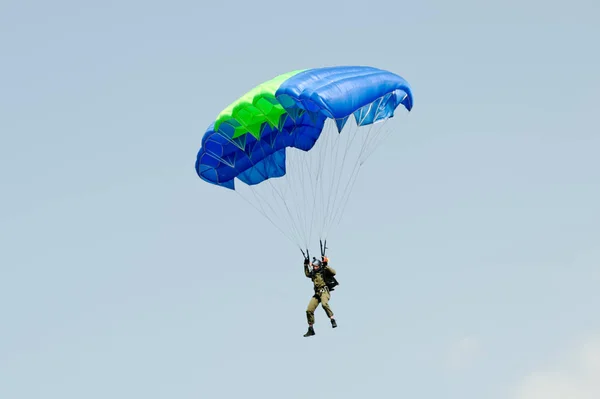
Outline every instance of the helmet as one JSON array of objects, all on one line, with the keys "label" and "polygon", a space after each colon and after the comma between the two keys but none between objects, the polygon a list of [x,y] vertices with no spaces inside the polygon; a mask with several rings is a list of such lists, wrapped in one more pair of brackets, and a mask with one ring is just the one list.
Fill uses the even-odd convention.
[{"label": "helmet", "polygon": [[322,262],[314,257],[313,258],[312,265],[315,266],[321,267],[322,266]]}]

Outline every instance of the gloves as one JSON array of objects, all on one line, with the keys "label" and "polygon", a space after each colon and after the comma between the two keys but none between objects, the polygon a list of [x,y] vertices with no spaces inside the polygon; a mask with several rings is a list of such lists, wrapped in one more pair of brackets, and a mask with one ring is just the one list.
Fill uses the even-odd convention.
[{"label": "gloves", "polygon": [[309,260],[310,259],[306,258],[304,260],[304,265],[307,266],[309,265]]}]

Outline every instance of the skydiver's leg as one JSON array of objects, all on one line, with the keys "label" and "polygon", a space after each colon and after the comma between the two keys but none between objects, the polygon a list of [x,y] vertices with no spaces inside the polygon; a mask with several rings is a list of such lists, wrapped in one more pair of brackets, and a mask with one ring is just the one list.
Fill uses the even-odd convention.
[{"label": "skydiver's leg", "polygon": [[321,293],[320,298],[322,307],[325,312],[329,318],[333,318],[333,312],[330,307],[329,305],[330,293],[326,291],[325,291]]},{"label": "skydiver's leg", "polygon": [[333,312],[330,307],[329,304],[330,294],[328,291],[324,291],[321,295],[320,299],[321,299],[322,308],[323,308],[329,318],[330,318],[331,322],[333,328],[337,327],[336,321],[335,321]]},{"label": "skydiver's leg", "polygon": [[318,307],[319,301],[314,295],[310,300],[306,311],[307,319],[309,326],[313,325],[315,320],[314,317],[314,313],[317,307]]},{"label": "skydiver's leg", "polygon": [[304,337],[307,337],[315,335],[314,328],[313,329],[314,319],[314,312],[316,309],[318,305],[319,301],[316,297],[317,296],[313,296],[309,302],[306,312],[308,324],[309,324],[308,330],[304,335]]}]

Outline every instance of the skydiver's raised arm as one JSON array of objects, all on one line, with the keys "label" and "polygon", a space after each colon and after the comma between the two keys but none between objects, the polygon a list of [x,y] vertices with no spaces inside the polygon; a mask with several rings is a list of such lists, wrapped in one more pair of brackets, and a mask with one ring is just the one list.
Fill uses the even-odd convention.
[{"label": "skydiver's raised arm", "polygon": [[330,266],[329,265],[329,261],[327,257],[326,256],[322,256],[322,259],[324,268],[328,269],[328,270],[332,275],[336,275],[336,271]]},{"label": "skydiver's raised arm", "polygon": [[310,278],[310,272],[308,268],[309,260],[310,259],[306,258],[304,260],[304,268],[305,276],[308,278]]}]

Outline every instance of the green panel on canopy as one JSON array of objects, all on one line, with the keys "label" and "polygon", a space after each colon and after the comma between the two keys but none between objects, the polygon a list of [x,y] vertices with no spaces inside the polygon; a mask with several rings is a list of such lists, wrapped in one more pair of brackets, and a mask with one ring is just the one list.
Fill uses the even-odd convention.
[{"label": "green panel on canopy", "polygon": [[234,139],[244,134],[249,133],[259,139],[262,125],[266,122],[273,126],[277,126],[280,118],[286,111],[275,97],[275,93],[284,81],[305,70],[297,70],[280,75],[253,88],[222,111],[217,117],[215,123],[215,130],[218,130],[221,123],[230,122],[235,128]]}]

